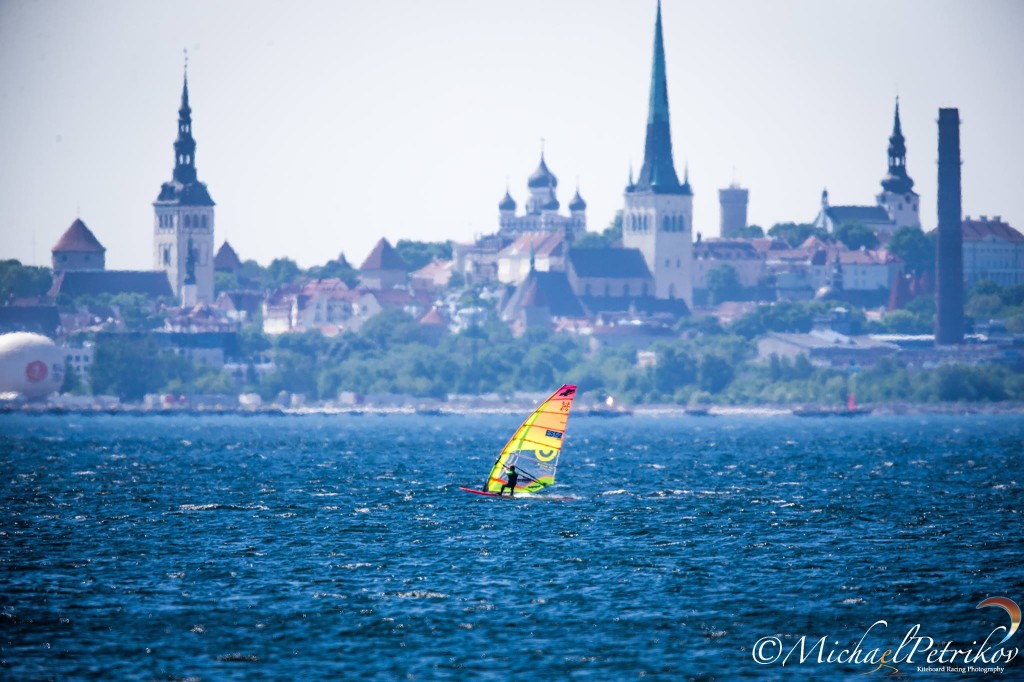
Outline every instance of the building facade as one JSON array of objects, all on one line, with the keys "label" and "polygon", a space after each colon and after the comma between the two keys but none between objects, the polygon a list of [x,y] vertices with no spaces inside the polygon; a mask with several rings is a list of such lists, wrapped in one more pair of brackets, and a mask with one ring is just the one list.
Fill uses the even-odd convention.
[{"label": "building facade", "polygon": [[969,216],[962,222],[963,276],[968,287],[982,280],[990,280],[1002,286],[1013,286],[1024,284],[1024,235],[1003,221],[999,215],[989,219],[986,215],[974,220]]},{"label": "building facade", "polygon": [[525,214],[517,215],[517,204],[507,189],[505,195],[499,203],[499,232],[504,235],[513,235],[529,232],[563,230],[570,240],[586,231],[586,203],[580,195],[578,186],[575,194],[568,207],[570,212],[568,216],[559,213],[561,205],[557,197],[558,178],[548,169],[542,150],[539,166],[528,178],[529,197],[525,206]]},{"label": "building facade", "polygon": [[673,161],[661,12],[659,3],[656,20],[649,111],[645,141],[644,162],[636,182],[631,177],[624,194],[623,227],[623,246],[640,250],[654,281],[654,295],[660,299],[683,299],[692,310],[692,210],[693,194],[686,176],[680,184]]},{"label": "building facade", "polygon": [[213,303],[214,286],[214,203],[204,183],[198,181],[195,160],[196,144],[192,134],[192,121],[186,72],[184,80],[178,123],[178,134],[174,143],[175,163],[172,180],[163,184],[154,205],[154,268],[166,273],[174,295],[181,298],[186,294],[196,300],[187,302]]},{"label": "building facade", "polygon": [[881,182],[883,191],[877,195],[875,205],[830,205],[827,189],[822,192],[820,211],[814,221],[815,227],[822,228],[831,233],[846,223],[859,223],[875,231],[884,241],[901,227],[920,226],[919,210],[920,198],[913,190],[914,181],[909,177],[906,167],[906,143],[900,126],[899,103],[897,99],[894,117],[893,132],[889,139],[887,154],[888,160],[888,172]]}]

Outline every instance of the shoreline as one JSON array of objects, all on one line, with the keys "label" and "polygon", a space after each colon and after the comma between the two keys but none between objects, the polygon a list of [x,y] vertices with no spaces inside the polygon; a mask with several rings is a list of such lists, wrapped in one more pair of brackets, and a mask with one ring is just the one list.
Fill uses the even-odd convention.
[{"label": "shoreline", "polygon": [[[450,417],[493,414],[519,414],[535,406],[524,402],[510,402],[504,404],[444,407],[442,403],[425,406],[339,406],[330,404],[298,407],[285,407],[274,405],[263,407],[189,406],[148,406],[142,403],[73,405],[42,403],[11,404],[0,406],[0,414],[57,415],[89,416],[94,415],[155,416],[187,415],[199,417],[210,416],[280,417],[291,416],[376,416],[402,415],[445,418]],[[894,403],[865,405],[863,413],[849,414],[842,407],[800,404],[788,405],[708,405],[697,415],[688,406],[667,404],[638,405],[628,410],[607,412],[582,409],[576,418],[601,419],[631,417],[660,418],[684,418],[697,421],[717,417],[758,417],[801,416],[812,420],[827,418],[868,418],[872,416],[891,416],[935,414],[963,415],[988,414],[1024,414],[1024,403],[1003,402],[999,403],[944,403],[928,404]],[[810,407],[812,414],[797,414]]]}]

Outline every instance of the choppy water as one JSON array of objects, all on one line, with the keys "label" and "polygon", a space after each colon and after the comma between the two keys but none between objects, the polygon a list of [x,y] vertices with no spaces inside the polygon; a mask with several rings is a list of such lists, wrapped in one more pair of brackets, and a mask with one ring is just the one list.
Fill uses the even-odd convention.
[{"label": "choppy water", "polygon": [[777,635],[787,648],[804,635],[852,645],[876,619],[888,621],[866,641],[894,648],[914,623],[935,640],[973,641],[1009,620],[999,608],[975,609],[988,596],[1005,596],[1023,604],[1024,418],[1009,416],[927,417],[802,420],[795,418],[572,419],[560,470],[560,491],[575,501],[493,500],[460,493],[458,485],[478,485],[519,416],[424,417],[404,416],[208,417],[8,416],[0,417],[0,676],[16,679],[101,677],[123,679],[496,678],[529,673],[541,679],[709,679],[763,678],[838,679],[872,670],[870,665],[757,665],[751,651],[761,637]]}]

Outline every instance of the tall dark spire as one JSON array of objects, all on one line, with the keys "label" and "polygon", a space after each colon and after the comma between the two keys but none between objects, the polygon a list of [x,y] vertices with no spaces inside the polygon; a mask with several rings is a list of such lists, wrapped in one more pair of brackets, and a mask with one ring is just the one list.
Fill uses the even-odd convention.
[{"label": "tall dark spire", "polygon": [[897,96],[894,118],[893,132],[889,139],[888,154],[888,174],[881,183],[884,190],[896,193],[909,193],[912,189],[914,182],[907,174],[906,167],[906,150],[905,139],[902,133],[899,112],[899,101]]},{"label": "tall dark spire", "polygon": [[171,181],[163,183],[156,204],[172,204],[196,206],[213,206],[214,204],[204,183],[198,181],[195,160],[196,143],[192,135],[192,124],[187,75],[187,54],[186,60],[178,122],[178,134],[174,142],[175,164]]},{"label": "tall dark spire", "polygon": [[173,174],[173,179],[178,182],[184,184],[194,183],[197,179],[195,164],[195,150],[196,144],[191,131],[191,109],[189,105],[187,74],[187,63],[186,65],[181,102],[181,106],[179,110],[178,135],[174,143],[175,155],[175,168]]},{"label": "tall dark spire", "polygon": [[644,161],[634,191],[651,191],[664,194],[689,194],[689,188],[680,184],[674,168],[669,117],[666,71],[660,0],[659,0],[656,21],[649,107],[649,113],[646,132]]}]

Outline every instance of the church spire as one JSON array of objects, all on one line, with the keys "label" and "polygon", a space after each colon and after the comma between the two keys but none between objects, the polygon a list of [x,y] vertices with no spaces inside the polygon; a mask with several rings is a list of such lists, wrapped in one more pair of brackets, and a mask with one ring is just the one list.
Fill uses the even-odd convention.
[{"label": "church spire", "polygon": [[195,166],[195,150],[196,144],[191,132],[191,109],[189,103],[187,72],[187,54],[178,123],[178,136],[174,143],[175,155],[175,168],[173,174],[173,179],[182,184],[196,183],[197,177]]},{"label": "church spire", "polygon": [[907,175],[906,166],[906,150],[905,139],[902,132],[899,110],[899,100],[897,96],[896,101],[892,134],[889,139],[888,154],[888,173],[881,183],[884,190],[895,193],[903,194],[911,191],[914,183],[912,179]]},{"label": "church spire", "polygon": [[660,0],[657,7],[648,119],[645,143],[644,162],[637,181],[636,190],[667,194],[686,194],[686,190],[679,182],[673,164],[667,88],[667,82]]}]

